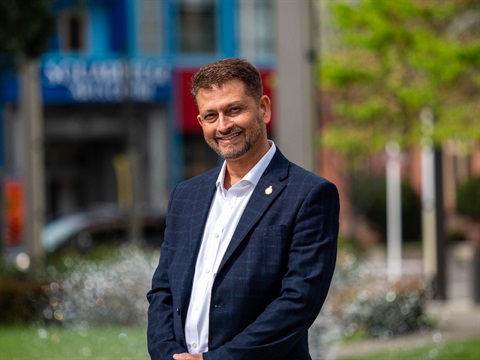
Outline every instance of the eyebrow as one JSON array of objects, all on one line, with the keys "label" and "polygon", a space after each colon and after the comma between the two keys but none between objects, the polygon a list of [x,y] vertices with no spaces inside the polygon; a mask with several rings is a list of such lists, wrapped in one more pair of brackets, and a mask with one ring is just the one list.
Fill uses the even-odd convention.
[{"label": "eyebrow", "polygon": [[[241,108],[243,108],[247,106],[243,101],[239,100],[238,101],[234,101],[230,103],[227,104],[221,108],[222,110],[227,109],[233,106],[243,107]],[[202,117],[207,114],[213,112],[217,112],[216,110],[212,109],[207,109],[200,113],[200,116],[202,116]]]}]

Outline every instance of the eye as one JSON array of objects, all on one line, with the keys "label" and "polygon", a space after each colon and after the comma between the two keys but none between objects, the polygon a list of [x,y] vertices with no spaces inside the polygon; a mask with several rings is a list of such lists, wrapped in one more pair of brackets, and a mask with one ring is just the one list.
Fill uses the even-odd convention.
[{"label": "eye", "polygon": [[208,113],[203,116],[202,121],[209,123],[214,122],[216,118],[215,114],[213,113]]},{"label": "eye", "polygon": [[227,112],[228,115],[234,115],[240,112],[243,109],[239,106],[234,106],[230,108],[229,108]]}]

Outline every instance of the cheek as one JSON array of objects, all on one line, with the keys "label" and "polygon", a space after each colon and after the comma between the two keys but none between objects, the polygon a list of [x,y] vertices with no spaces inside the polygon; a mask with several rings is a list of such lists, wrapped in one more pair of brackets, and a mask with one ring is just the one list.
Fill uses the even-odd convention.
[{"label": "cheek", "polygon": [[215,132],[216,132],[214,127],[207,124],[203,124],[202,128],[203,134],[205,138],[206,139],[210,139],[214,137]]}]

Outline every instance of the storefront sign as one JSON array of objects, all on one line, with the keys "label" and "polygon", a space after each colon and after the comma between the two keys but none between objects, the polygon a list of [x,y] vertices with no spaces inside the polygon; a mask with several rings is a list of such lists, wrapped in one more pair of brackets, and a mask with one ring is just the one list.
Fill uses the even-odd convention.
[{"label": "storefront sign", "polygon": [[4,228],[2,229],[6,247],[19,245],[23,238],[24,226],[24,189],[21,180],[8,177],[4,179],[3,190],[2,188],[4,199]]},{"label": "storefront sign", "polygon": [[118,58],[110,59],[96,59],[65,57],[44,59],[41,70],[43,92],[46,102],[120,102],[128,100],[138,102],[153,102],[164,101],[168,100],[171,84],[171,71],[168,65],[156,59],[140,58],[134,58],[126,60]]}]

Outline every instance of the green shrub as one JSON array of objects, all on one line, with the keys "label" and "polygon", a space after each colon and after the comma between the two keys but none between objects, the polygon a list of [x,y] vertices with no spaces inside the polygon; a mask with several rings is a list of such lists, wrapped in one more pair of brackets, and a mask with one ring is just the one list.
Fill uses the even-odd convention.
[{"label": "green shrub", "polygon": [[[364,215],[369,223],[385,238],[387,233],[387,215],[386,192],[386,180],[380,177],[372,178],[365,177],[357,179],[353,182],[352,191],[352,204],[356,213]],[[406,183],[401,183],[402,209],[402,235],[404,240],[409,241],[419,240],[421,237],[421,200],[410,184]]]},{"label": "green shrub", "polygon": [[405,334],[418,332],[430,328],[433,324],[432,320],[427,316],[426,309],[429,293],[427,285],[421,277],[413,276],[406,276],[396,280],[389,280],[385,271],[364,258],[351,252],[339,250],[335,272],[327,299],[320,315],[320,324],[324,324],[322,330],[331,338],[329,340],[334,342],[344,338],[380,338],[385,339]]},{"label": "green shrub", "polygon": [[148,305],[145,295],[150,288],[150,281],[158,259],[159,253],[132,246],[126,245],[115,249],[111,249],[107,258],[104,251],[96,255],[91,255],[87,258],[66,256],[63,261],[63,265],[59,264],[60,270],[51,271],[50,281],[46,291],[50,302],[40,311],[45,323],[70,324],[87,323],[91,325],[123,325],[127,326],[140,325],[145,325]]},{"label": "green shrub", "polygon": [[40,308],[49,301],[44,292],[44,283],[33,280],[10,278],[0,280],[0,314],[0,323],[5,324],[25,324],[38,319],[38,313]]},{"label": "green shrub", "polygon": [[1,268],[0,285],[0,323],[39,323],[60,325],[86,323],[100,325],[110,324],[121,325],[145,325],[147,306],[146,293],[150,288],[151,277],[158,261],[159,252],[126,245],[121,247],[107,249],[100,249],[88,254],[81,254],[73,252],[59,252],[46,258],[46,263],[39,269],[30,268],[28,272],[22,273],[10,267]]},{"label": "green shrub", "polygon": [[399,335],[417,332],[432,325],[425,313],[425,309],[427,297],[427,292],[421,281],[415,278],[409,279],[404,279],[394,282],[389,282],[385,280],[371,278],[360,286],[356,285],[345,287],[333,288],[330,295],[333,299],[329,300],[333,307],[332,314],[337,320],[341,327],[341,333],[346,337],[360,337],[389,338]]},{"label": "green shrub", "polygon": [[448,242],[459,242],[465,240],[465,232],[457,229],[451,229],[453,230],[447,229],[446,237]]},{"label": "green shrub", "polygon": [[462,215],[468,216],[475,219],[480,219],[480,176],[475,176],[477,177],[472,177],[457,187],[457,212]]}]

